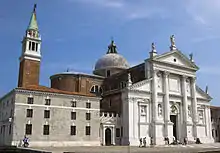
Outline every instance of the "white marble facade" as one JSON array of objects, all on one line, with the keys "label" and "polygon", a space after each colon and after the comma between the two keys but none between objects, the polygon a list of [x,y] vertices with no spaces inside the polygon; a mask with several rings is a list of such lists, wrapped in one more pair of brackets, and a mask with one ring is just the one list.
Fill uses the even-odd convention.
[{"label": "white marble facade", "polygon": [[182,143],[185,137],[190,141],[195,141],[195,138],[199,138],[203,144],[213,142],[211,130],[210,101],[211,97],[196,85],[196,72],[198,68],[193,61],[189,59],[178,50],[175,49],[161,55],[155,55],[145,61],[146,73],[146,80],[130,85],[124,90],[122,95],[123,105],[122,123],[123,127],[123,131],[122,144],[128,144],[137,146],[139,143],[139,139],[146,137],[147,141],[147,144],[161,145],[165,144],[164,138],[168,137],[171,143],[174,137]]}]

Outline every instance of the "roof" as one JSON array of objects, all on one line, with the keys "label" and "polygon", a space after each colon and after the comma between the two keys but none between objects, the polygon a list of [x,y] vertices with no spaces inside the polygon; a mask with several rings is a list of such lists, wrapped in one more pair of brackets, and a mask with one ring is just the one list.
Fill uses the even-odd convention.
[{"label": "roof", "polygon": [[54,77],[57,77],[63,75],[72,75],[85,76],[97,78],[104,79],[104,77],[97,75],[84,73],[82,72],[69,71],[67,72],[63,72],[55,74],[51,76],[50,75],[50,79]]},{"label": "roof", "polygon": [[35,3],[34,8],[30,21],[27,29],[30,30],[38,30],[38,26],[36,16],[36,5]]},{"label": "roof", "polygon": [[211,109],[215,109],[220,110],[220,107],[218,106],[210,106]]},{"label": "roof", "polygon": [[52,93],[63,94],[72,95],[87,96],[92,97],[96,97],[96,95],[92,94],[89,93],[89,94],[80,93],[76,92],[65,91],[52,88],[51,88],[44,86],[31,85],[27,87],[18,87],[15,89],[22,90],[34,91],[45,92]]}]

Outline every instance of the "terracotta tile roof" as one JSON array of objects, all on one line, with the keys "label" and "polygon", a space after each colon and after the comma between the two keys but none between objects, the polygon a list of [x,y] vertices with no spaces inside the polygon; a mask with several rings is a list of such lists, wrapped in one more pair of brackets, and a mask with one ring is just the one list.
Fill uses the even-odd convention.
[{"label": "terracotta tile roof", "polygon": [[211,109],[219,109],[220,111],[220,107],[218,106],[210,106]]},{"label": "terracotta tile roof", "polygon": [[31,86],[23,87],[19,87],[15,89],[19,89],[23,90],[38,91],[43,92],[56,93],[61,94],[74,95],[87,96],[92,97],[96,97],[96,95],[92,94],[89,93],[89,94],[74,92],[59,90],[54,88],[50,88],[45,86],[29,85]]}]

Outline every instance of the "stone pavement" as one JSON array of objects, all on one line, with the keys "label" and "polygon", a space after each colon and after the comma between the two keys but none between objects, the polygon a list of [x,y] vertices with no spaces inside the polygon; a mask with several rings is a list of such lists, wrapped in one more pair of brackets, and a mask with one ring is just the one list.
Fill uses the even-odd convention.
[{"label": "stone pavement", "polygon": [[201,144],[181,145],[176,145],[162,146],[148,147],[144,148],[124,146],[106,146],[90,147],[84,146],[78,147],[80,146],[72,147],[57,147],[37,148],[31,148],[34,149],[48,151],[55,153],[100,153],[154,153],[158,152],[167,153],[186,153],[184,152],[190,153],[194,153],[201,152],[201,153],[210,151],[214,152],[218,152],[220,153],[220,143],[214,143],[212,144]]}]

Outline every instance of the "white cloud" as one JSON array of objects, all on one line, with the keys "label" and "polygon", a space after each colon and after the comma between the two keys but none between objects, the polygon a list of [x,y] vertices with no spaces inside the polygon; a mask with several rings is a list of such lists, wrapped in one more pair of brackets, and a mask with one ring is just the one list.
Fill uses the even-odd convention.
[{"label": "white cloud", "polygon": [[156,2],[154,5],[150,5],[148,1],[142,0],[131,1],[125,0],[70,0],[68,1],[81,3],[88,6],[88,5],[92,5],[100,8],[101,9],[105,8],[105,11],[109,11],[110,10],[111,15],[114,15],[118,17],[123,17],[123,18],[128,20],[141,19],[149,18],[156,15],[165,17],[164,16],[164,9],[162,9],[163,7],[158,6]]}]

